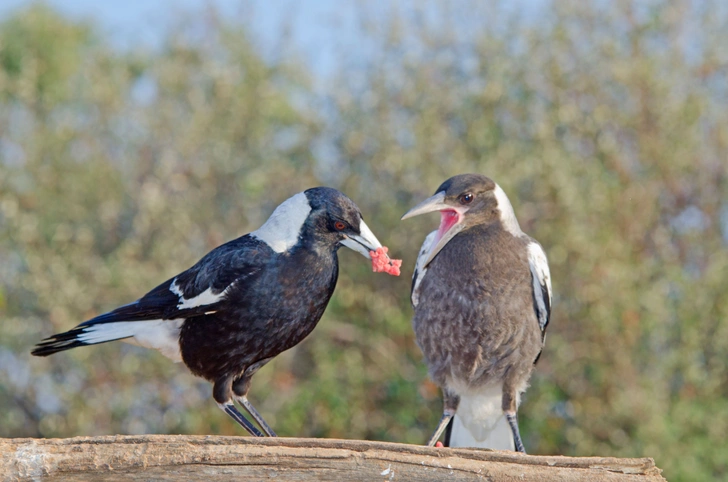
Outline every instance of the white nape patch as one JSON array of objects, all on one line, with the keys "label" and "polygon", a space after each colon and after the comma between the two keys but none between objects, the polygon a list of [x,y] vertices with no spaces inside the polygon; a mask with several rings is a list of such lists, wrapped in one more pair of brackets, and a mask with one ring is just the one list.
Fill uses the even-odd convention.
[{"label": "white nape patch", "polygon": [[503,225],[504,229],[515,236],[519,236],[523,234],[514,212],[512,205],[507,196],[500,186],[497,183],[494,192],[500,213],[500,219]]},{"label": "white nape patch", "polygon": [[269,245],[276,253],[282,253],[288,250],[296,244],[302,227],[312,209],[304,192],[300,192],[285,201],[277,207],[266,222],[257,230],[250,233],[253,236]]},{"label": "white nape patch", "polygon": [[512,432],[502,410],[502,384],[489,384],[475,390],[470,389],[463,393],[459,392],[461,399],[453,424],[450,440],[450,447],[474,447],[489,448],[497,450],[515,450]]},{"label": "white nape patch", "polygon": [[547,258],[541,246],[537,242],[533,242],[528,245],[528,255],[529,265],[532,275],[534,295],[537,304],[539,324],[543,330],[547,323],[549,314],[542,295],[542,286],[546,287],[550,306],[552,297],[552,292],[550,274]]},{"label": "white nape patch", "polygon": [[143,347],[157,349],[165,356],[176,362],[182,361],[179,344],[179,336],[181,327],[184,320],[178,319],[176,320],[156,320],[125,322],[102,323],[85,327],[83,333],[77,336],[77,340],[90,344],[94,344],[109,341],[120,340]]},{"label": "white nape patch", "polygon": [[221,292],[216,294],[212,292],[212,287],[207,288],[206,290],[194,297],[189,299],[185,298],[183,293],[180,289],[175,278],[170,286],[169,290],[180,298],[177,307],[179,310],[193,308],[201,306],[214,304],[221,300],[233,286],[234,282],[229,285]]},{"label": "white nape patch", "polygon": [[419,287],[428,269],[424,265],[427,259],[431,246],[431,245],[437,234],[437,230],[436,230],[427,235],[422,245],[416,261],[415,270],[413,274],[414,284],[411,296],[411,300],[413,307],[417,306],[419,299]]}]

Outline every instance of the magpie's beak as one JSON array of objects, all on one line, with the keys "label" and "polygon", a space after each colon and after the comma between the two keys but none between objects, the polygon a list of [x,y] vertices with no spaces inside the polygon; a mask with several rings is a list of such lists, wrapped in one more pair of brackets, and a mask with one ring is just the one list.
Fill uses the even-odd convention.
[{"label": "magpie's beak", "polygon": [[426,267],[452,238],[464,229],[463,217],[468,208],[463,206],[454,206],[445,203],[445,191],[440,191],[431,197],[423,201],[404,214],[401,219],[404,220],[422,214],[438,211],[441,213],[441,222],[437,232],[426,252],[422,268]]},{"label": "magpie's beak", "polygon": [[374,250],[383,246],[362,219],[359,227],[360,235],[348,234],[347,237],[340,243],[353,250],[358,252],[368,259],[371,259],[369,252]]},{"label": "magpie's beak", "polygon": [[442,191],[419,203],[402,216],[401,221],[418,215],[436,211],[440,211],[452,208],[444,202],[446,192]]}]

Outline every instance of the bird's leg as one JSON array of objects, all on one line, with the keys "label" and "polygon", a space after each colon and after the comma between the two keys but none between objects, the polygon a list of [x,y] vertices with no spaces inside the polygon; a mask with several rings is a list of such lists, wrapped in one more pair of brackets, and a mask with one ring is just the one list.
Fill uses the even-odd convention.
[{"label": "bird's leg", "polygon": [[517,418],[517,414],[514,412],[505,412],[505,416],[510,426],[513,435],[516,451],[526,454],[525,449],[520,435]]},{"label": "bird's leg", "polygon": [[444,407],[443,414],[437,427],[427,444],[429,446],[435,446],[436,443],[452,418],[456,413],[460,400],[459,396],[447,390],[443,389],[444,403]]},{"label": "bird's leg", "polygon": [[446,429],[447,425],[454,415],[454,412],[452,413],[445,410],[435,431],[427,443],[427,446],[435,446],[442,433]]},{"label": "bird's leg", "polygon": [[258,424],[268,436],[275,437],[278,436],[254,407],[247,397],[247,393],[250,387],[252,373],[248,374],[247,370],[243,377],[235,381],[232,387],[235,400],[238,401]]},{"label": "bird's leg", "polygon": [[232,377],[224,377],[216,381],[213,386],[213,397],[221,409],[243,427],[247,431],[252,435],[256,437],[262,437],[263,435],[258,429],[237,410],[231,400],[232,384]]},{"label": "bird's leg", "polygon": [[258,437],[263,437],[264,435],[249,421],[236,409],[232,402],[226,403],[218,403],[218,406],[227,414],[231,417],[237,422],[247,431],[253,436]]},{"label": "bird's leg", "polygon": [[276,433],[272,429],[263,418],[250,402],[246,396],[236,397],[236,399],[246,410],[251,416],[259,425],[268,436],[273,437],[277,437]]},{"label": "bird's leg", "polygon": [[505,416],[508,422],[512,432],[516,451],[526,454],[525,449],[520,435],[517,418],[518,392],[516,388],[507,380],[504,384],[503,388],[502,407]]}]

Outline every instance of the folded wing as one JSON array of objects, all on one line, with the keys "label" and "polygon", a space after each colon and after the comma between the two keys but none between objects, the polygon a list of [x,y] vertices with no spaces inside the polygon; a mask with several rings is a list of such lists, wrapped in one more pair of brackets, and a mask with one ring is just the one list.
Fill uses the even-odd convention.
[{"label": "folded wing", "polygon": [[250,282],[275,253],[261,241],[247,235],[216,248],[188,270],[164,282],[136,301],[84,322],[67,332],[52,336],[38,344],[32,354],[39,356],[45,356],[76,347],[118,340],[123,340],[158,350],[176,361],[180,360],[178,338],[182,322],[188,319],[226,309],[227,293],[235,286],[241,287]]}]

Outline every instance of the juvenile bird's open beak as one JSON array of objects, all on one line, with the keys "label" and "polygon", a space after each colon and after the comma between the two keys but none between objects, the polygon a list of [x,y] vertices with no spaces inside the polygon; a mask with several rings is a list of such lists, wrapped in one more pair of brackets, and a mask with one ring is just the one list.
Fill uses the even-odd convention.
[{"label": "juvenile bird's open beak", "polygon": [[363,220],[361,220],[359,229],[360,231],[360,235],[347,235],[347,238],[341,241],[343,245],[353,250],[358,252],[368,259],[371,259],[369,252],[374,251],[378,248],[382,247],[382,245]]},{"label": "juvenile bird's open beak", "polygon": [[441,191],[419,203],[402,216],[401,220],[403,220],[419,215],[431,212],[444,210],[452,208],[449,205],[444,203],[445,196],[445,192]]},{"label": "juvenile bird's open beak", "polygon": [[425,260],[421,268],[426,267],[452,238],[464,229],[463,216],[468,209],[467,207],[450,205],[445,203],[445,192],[441,191],[418,204],[402,216],[401,221],[418,215],[436,211],[440,211],[441,215],[441,222],[436,235],[426,253]]}]

